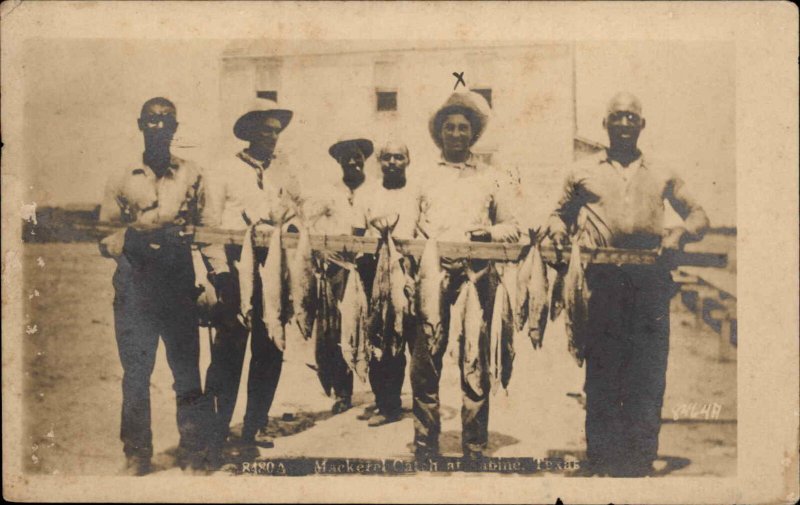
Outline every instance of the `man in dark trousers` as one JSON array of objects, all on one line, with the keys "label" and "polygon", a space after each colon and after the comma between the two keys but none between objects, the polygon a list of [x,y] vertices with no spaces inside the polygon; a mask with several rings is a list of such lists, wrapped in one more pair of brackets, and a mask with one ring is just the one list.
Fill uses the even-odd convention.
[{"label": "man in dark trousers", "polygon": [[[396,141],[389,141],[381,149],[378,157],[382,175],[380,184],[375,184],[362,194],[360,206],[364,214],[364,225],[369,235],[378,235],[382,229],[394,224],[392,238],[409,239],[417,237],[417,220],[419,216],[419,189],[407,181],[407,168],[410,162],[409,152],[406,145]],[[398,337],[404,343],[397,353],[376,335],[369,335],[376,349],[370,362],[369,375],[370,384],[375,397],[375,404],[368,406],[358,419],[367,420],[370,427],[375,427],[401,420],[401,394],[406,368],[405,342],[412,337],[415,322],[411,313],[405,313],[403,334]],[[371,261],[363,262],[360,269],[366,285],[367,293],[371,294],[376,267],[376,262],[373,256]],[[413,268],[411,258],[402,258],[407,278],[406,293],[409,299],[409,307],[413,306]]]},{"label": "man in dark trousers", "polygon": [[[512,183],[506,176],[506,172],[481,160],[471,149],[484,132],[489,120],[489,107],[482,95],[472,92],[456,92],[430,118],[429,129],[432,139],[440,151],[440,157],[427,163],[421,175],[420,226],[424,236],[441,241],[516,242],[520,235],[515,218],[511,211]],[[411,380],[413,399],[415,457],[422,460],[438,454],[441,425],[439,410],[439,383],[443,364],[442,359],[447,345],[458,346],[458,342],[447,343],[451,309],[467,279],[474,280],[484,318],[478,344],[482,351],[478,365],[479,384],[474,387],[468,384],[463,362],[459,360],[462,394],[462,447],[464,456],[472,460],[480,460],[488,446],[489,402],[488,331],[494,295],[493,279],[486,261],[442,258],[442,266],[445,272],[443,283],[441,320],[444,331],[443,342],[437,349],[429,345],[428,337],[420,333],[408,341],[411,348]]]},{"label": "man in dark trousers", "polygon": [[[261,278],[256,270],[253,279],[240,279],[236,264],[240,259],[242,247],[237,245],[211,244],[202,251],[210,268],[209,277],[216,288],[219,300],[212,317],[216,335],[212,347],[212,361],[208,371],[207,392],[214,402],[216,413],[216,424],[211,446],[215,462],[219,464],[220,451],[229,434],[229,427],[235,406],[247,343],[249,338],[251,351],[247,391],[247,404],[241,441],[247,447],[273,447],[273,439],[266,434],[268,415],[277,387],[282,367],[283,354],[269,337],[263,318]],[[272,228],[281,219],[286,202],[290,202],[288,195],[291,177],[283,157],[275,152],[279,137],[292,119],[292,111],[280,108],[273,100],[259,99],[252,102],[234,124],[234,136],[248,144],[244,149],[223,159],[209,174],[207,204],[202,218],[205,225],[226,229],[243,230],[253,224]],[[240,281],[253,283],[252,314],[241,314]],[[256,259],[262,264],[268,252],[260,248],[255,251]]]},{"label": "man in dark trousers", "polygon": [[154,367],[159,337],[164,341],[168,362],[173,375],[177,404],[177,420],[180,437],[178,460],[182,467],[199,470],[204,466],[205,431],[211,412],[202,394],[199,367],[199,335],[195,299],[196,294],[190,241],[183,237],[182,230],[188,225],[198,224],[203,198],[204,183],[199,168],[192,163],[173,156],[169,150],[177,125],[175,105],[164,97],[149,99],[142,107],[138,125],[144,137],[145,149],[141,160],[133,162],[108,182],[100,213],[100,221],[126,223],[126,228],[103,239],[100,244],[101,253],[118,261],[113,279],[115,332],[123,371],[122,390],[121,438],[127,460],[126,473],[136,475],[148,474],[153,453],[150,408],[150,379]]},{"label": "man in dark trousers", "polygon": [[[353,375],[343,357],[341,347],[341,318],[338,307],[343,295],[351,266],[357,265],[355,255],[348,253],[316,253],[320,270],[320,297],[315,326],[315,352],[317,359],[317,374],[326,394],[333,394],[335,401],[330,409],[335,416],[352,408]],[[310,231],[315,234],[334,235],[364,235],[363,215],[357,205],[366,177],[364,169],[366,160],[373,154],[373,142],[359,135],[344,135],[329,147],[328,153],[337,163],[341,171],[341,180],[332,185],[321,185],[317,188],[307,188],[303,214],[309,221]]]},{"label": "man in dark trousers", "polygon": [[[586,431],[589,471],[594,474],[618,476],[644,476],[650,472],[657,453],[668,353],[670,311],[669,306],[674,290],[667,261],[657,265],[590,265],[585,274],[590,294],[587,344],[583,351],[586,362]],[[708,225],[706,214],[688,192],[682,178],[644,155],[637,147],[638,137],[646,125],[639,100],[631,94],[619,93],[610,100],[603,124],[609,135],[610,147],[596,155],[577,162],[567,176],[564,192],[548,226],[549,235],[557,247],[564,247],[570,235],[583,244],[616,248],[678,250],[688,241],[699,240]],[[664,228],[664,202],[666,198],[684,221],[683,227]]]}]

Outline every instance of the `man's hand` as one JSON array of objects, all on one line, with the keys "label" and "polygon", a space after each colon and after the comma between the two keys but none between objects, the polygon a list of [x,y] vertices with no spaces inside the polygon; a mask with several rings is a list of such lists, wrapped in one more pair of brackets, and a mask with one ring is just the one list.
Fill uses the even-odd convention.
[{"label": "man's hand", "polygon": [[520,231],[516,226],[504,224],[492,225],[488,230],[492,241],[499,242],[518,242],[520,237]]},{"label": "man's hand", "polygon": [[399,214],[395,214],[390,216],[384,216],[373,219],[369,222],[370,226],[374,227],[378,232],[382,234],[387,233],[396,225],[399,219]]},{"label": "man's hand", "polygon": [[99,248],[102,256],[115,259],[120,257],[122,254],[125,241],[125,237],[126,229],[121,229],[106,237],[99,242]]},{"label": "man's hand", "polygon": [[661,252],[676,252],[682,250],[685,241],[684,241],[687,231],[683,228],[678,227],[666,230],[662,238],[661,245]]}]

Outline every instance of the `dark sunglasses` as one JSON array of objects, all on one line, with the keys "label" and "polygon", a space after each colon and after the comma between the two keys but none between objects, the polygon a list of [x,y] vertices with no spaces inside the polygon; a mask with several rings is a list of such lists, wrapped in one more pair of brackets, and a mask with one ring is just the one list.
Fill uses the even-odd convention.
[{"label": "dark sunglasses", "polygon": [[150,127],[154,127],[162,124],[164,128],[173,128],[177,126],[177,121],[174,115],[168,114],[150,114],[144,116],[140,118],[140,122],[144,125]]},{"label": "dark sunglasses", "polygon": [[637,114],[632,112],[619,111],[621,112],[616,112],[609,115],[609,119],[612,121],[621,121],[622,119],[626,119],[630,122],[637,123],[641,121],[641,117]]}]

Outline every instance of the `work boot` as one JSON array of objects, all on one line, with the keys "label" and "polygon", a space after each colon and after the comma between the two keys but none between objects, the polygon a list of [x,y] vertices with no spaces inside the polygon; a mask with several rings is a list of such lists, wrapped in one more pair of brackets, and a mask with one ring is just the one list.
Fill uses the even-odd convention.
[{"label": "work boot", "polygon": [[333,415],[340,414],[348,410],[352,407],[351,400],[350,398],[340,398],[335,401],[332,407],[331,411]]},{"label": "work boot", "polygon": [[368,422],[368,427],[376,427],[395,422],[399,421],[401,418],[401,412],[395,412],[388,414],[384,414],[379,411],[376,415],[371,418]]},{"label": "work boot", "polygon": [[429,447],[425,446],[415,445],[414,450],[414,459],[418,462],[427,463],[429,459],[434,459],[439,457],[438,447]]},{"label": "work boot", "polygon": [[357,419],[362,420],[369,420],[377,411],[377,404],[373,403],[366,406],[362,413],[357,416]]},{"label": "work boot", "polygon": [[249,430],[243,431],[241,439],[242,443],[246,445],[252,445],[264,448],[274,448],[274,439],[267,434],[266,427],[263,427],[255,431]]},{"label": "work boot", "polygon": [[121,472],[122,475],[133,476],[144,476],[151,472],[151,458],[146,456],[140,456],[134,455],[132,456],[127,456],[125,465]]}]

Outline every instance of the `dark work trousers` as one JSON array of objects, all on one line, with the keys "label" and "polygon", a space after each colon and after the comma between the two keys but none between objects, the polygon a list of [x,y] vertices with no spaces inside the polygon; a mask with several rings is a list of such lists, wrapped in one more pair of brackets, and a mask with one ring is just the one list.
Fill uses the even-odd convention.
[{"label": "dark work trousers", "polygon": [[[402,349],[396,356],[392,356],[388,353],[384,353],[380,359],[373,357],[370,362],[369,373],[370,386],[374,394],[376,407],[381,414],[389,416],[399,415],[401,411],[401,393],[404,380],[407,360],[405,353],[406,346],[404,342]],[[371,292],[376,271],[377,259],[373,256],[366,256],[358,259],[358,269],[367,287],[367,295],[371,302]],[[408,336],[416,331],[416,323],[412,316],[406,315],[404,319],[402,340],[407,343]],[[406,263],[406,268],[415,268]]]},{"label": "dark work trousers", "polygon": [[587,284],[591,292],[589,311],[591,333],[586,351],[586,423],[587,453],[590,463],[600,471],[619,476],[637,476],[647,474],[657,455],[662,405],[665,388],[669,340],[670,300],[675,291],[668,269],[651,266],[606,266],[594,265],[587,270]]},{"label": "dark work trousers", "polygon": [[[327,358],[333,392],[336,399],[346,402],[351,402],[353,387],[353,374],[343,357],[340,344],[341,334],[341,318],[337,309],[330,314],[332,321],[332,339],[328,339]],[[329,305],[338,307],[344,293],[348,272],[335,265],[329,265],[325,276],[330,285],[335,301]]]},{"label": "dark work trousers", "polygon": [[[393,356],[388,353],[383,355],[380,361],[374,357],[370,360],[369,377],[370,385],[375,397],[375,403],[380,413],[387,416],[398,415],[401,410],[401,392],[405,376],[406,360],[405,345],[397,356]],[[414,330],[414,322],[404,325],[410,328],[403,333],[407,335]]]},{"label": "dark work trousers", "polygon": [[[448,331],[450,320],[450,307],[455,303],[459,289],[467,278],[463,271],[453,270],[447,274],[446,287],[443,292],[443,310],[441,316],[444,340],[438,352],[431,354],[426,337],[419,327],[408,340],[411,350],[411,377],[415,434],[414,441],[416,450],[438,452],[439,448],[438,441],[441,427],[439,407],[439,382],[441,375],[443,356],[447,347]],[[459,359],[462,395],[462,448],[465,454],[475,451],[485,451],[488,442],[489,399],[488,350],[488,334],[487,329],[491,320],[493,287],[496,283],[490,272],[477,282],[477,289],[483,310],[484,323],[480,338],[480,344],[483,348],[481,355],[485,362],[480,365],[483,395],[476,395],[465,383],[463,365]],[[485,262],[476,262],[472,265],[473,270],[485,267]],[[457,342],[448,345],[459,345]]]},{"label": "dark work trousers", "polygon": [[157,250],[147,250],[148,244],[132,244],[130,237],[126,242],[125,252],[119,259],[113,282],[115,290],[114,307],[115,332],[123,372],[122,389],[121,438],[126,456],[151,457],[153,452],[151,423],[150,382],[155,363],[159,337],[163,340],[169,366],[173,375],[177,406],[177,423],[180,435],[179,447],[189,452],[203,451],[211,412],[209,406],[202,393],[199,369],[199,335],[195,299],[194,274],[189,246],[163,246]]},{"label": "dark work trousers", "polygon": [[[279,381],[283,360],[283,354],[269,337],[263,320],[262,291],[261,279],[256,276],[252,303],[253,309],[250,332],[237,318],[239,307],[225,307],[215,322],[215,335],[212,347],[212,360],[207,373],[207,394],[214,404],[216,415],[214,444],[218,446],[226,440],[238,393],[247,342],[250,336],[251,357],[247,385],[247,402],[242,433],[245,438],[254,435],[258,430],[267,426],[269,412]],[[240,255],[241,248],[237,246],[225,247],[230,263]],[[262,262],[266,256],[266,250],[256,250],[256,258]],[[232,268],[233,273],[238,285],[238,273]]]}]

